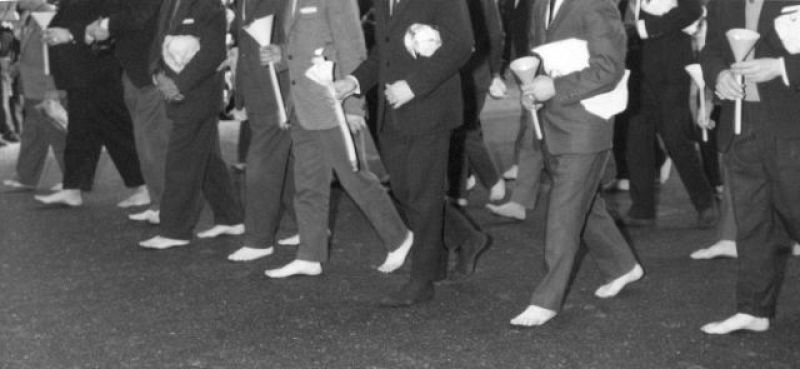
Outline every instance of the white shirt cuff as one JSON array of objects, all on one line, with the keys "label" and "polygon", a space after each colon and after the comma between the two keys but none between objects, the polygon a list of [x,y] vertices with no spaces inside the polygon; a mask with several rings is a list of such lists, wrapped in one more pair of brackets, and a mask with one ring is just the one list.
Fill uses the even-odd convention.
[{"label": "white shirt cuff", "polygon": [[646,39],[649,37],[644,20],[640,20],[636,22],[636,28],[639,35],[641,39]]},{"label": "white shirt cuff", "polygon": [[783,81],[786,86],[790,86],[790,82],[786,68],[786,64],[784,58],[779,58],[780,63],[781,75]]},{"label": "white shirt cuff", "polygon": [[351,93],[357,95],[361,95],[362,92],[361,91],[360,84],[357,78],[352,75],[347,75],[345,78],[350,80],[354,82],[356,87],[355,86],[355,90]]}]

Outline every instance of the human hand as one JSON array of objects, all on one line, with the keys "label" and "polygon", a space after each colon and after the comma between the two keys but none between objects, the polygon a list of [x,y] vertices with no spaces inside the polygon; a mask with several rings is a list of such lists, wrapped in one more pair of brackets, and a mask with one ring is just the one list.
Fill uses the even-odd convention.
[{"label": "human hand", "polygon": [[746,81],[756,83],[766,82],[778,77],[781,76],[783,67],[781,58],[760,58],[752,60],[735,63],[730,67],[733,74],[743,76]]},{"label": "human hand", "polygon": [[265,66],[272,63],[279,63],[282,59],[282,51],[280,46],[271,44],[260,48],[260,57],[261,65]]},{"label": "human hand", "polygon": [[390,105],[395,109],[397,109],[404,105],[413,99],[415,95],[408,84],[405,80],[401,80],[396,82],[392,84],[387,84],[385,92],[386,98]]},{"label": "human hand", "polygon": [[503,79],[499,76],[495,76],[493,79],[489,88],[489,93],[492,98],[499,99],[507,96],[507,87]]},{"label": "human hand", "polygon": [[355,133],[360,131],[366,128],[366,121],[364,117],[360,115],[352,114],[346,114],[346,120],[349,126],[351,132]]},{"label": "human hand", "polygon": [[744,96],[744,89],[731,70],[724,70],[717,75],[717,80],[715,88],[715,92],[716,96],[723,100],[733,100],[742,99]]},{"label": "human hand", "polygon": [[68,29],[59,27],[52,27],[43,31],[43,41],[51,46],[59,45],[71,42],[75,39]]},{"label": "human hand", "polygon": [[354,94],[357,89],[357,83],[354,78],[348,77],[338,80],[334,81],[334,87],[336,94],[336,100],[343,100],[348,97]]},{"label": "human hand", "polygon": [[155,77],[156,86],[161,93],[165,100],[170,101],[181,101],[185,98],[180,92],[177,86],[174,81],[163,73],[158,73]]}]

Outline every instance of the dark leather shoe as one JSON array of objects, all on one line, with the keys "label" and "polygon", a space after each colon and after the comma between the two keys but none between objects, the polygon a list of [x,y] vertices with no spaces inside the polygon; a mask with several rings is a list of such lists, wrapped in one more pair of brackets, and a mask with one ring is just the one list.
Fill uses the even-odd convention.
[{"label": "dark leather shoe", "polygon": [[705,229],[713,227],[717,224],[719,217],[719,208],[716,201],[714,201],[711,206],[705,209],[698,212],[697,227]]},{"label": "dark leather shoe", "polygon": [[406,307],[427,301],[432,300],[434,296],[434,288],[432,282],[409,282],[402,287],[399,291],[390,294],[382,298],[379,304],[383,307]]},{"label": "dark leather shoe", "polygon": [[480,256],[491,244],[491,239],[487,233],[479,232],[476,236],[464,243],[459,250],[457,263],[451,276],[451,280],[458,280],[463,279],[473,274],[477,265],[477,261]]},{"label": "dark leather shoe", "polygon": [[628,216],[623,216],[621,221],[625,226],[630,227],[651,227],[655,225],[655,218],[639,218]]}]

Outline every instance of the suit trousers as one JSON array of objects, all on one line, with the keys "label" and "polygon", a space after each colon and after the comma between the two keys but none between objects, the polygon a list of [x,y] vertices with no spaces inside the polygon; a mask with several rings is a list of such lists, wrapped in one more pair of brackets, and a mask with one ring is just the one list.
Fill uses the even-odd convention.
[{"label": "suit trousers", "polygon": [[642,86],[642,104],[641,113],[628,123],[627,150],[627,162],[631,187],[629,192],[633,203],[629,212],[630,217],[651,219],[656,217],[655,160],[655,134],[659,133],[687,191],[692,202],[698,212],[713,206],[713,190],[701,165],[699,155],[691,138],[690,131],[691,118],[687,103],[690,82],[688,76],[684,74],[672,81],[655,82],[645,77]]},{"label": "suit trousers", "polygon": [[599,186],[607,164],[611,156],[611,150],[590,154],[576,154],[554,155],[547,153],[547,149],[543,148],[546,168],[552,179],[552,187],[549,192],[546,216],[545,249],[546,274],[533,293],[530,304],[556,311],[560,310],[563,302],[573,270],[577,253],[582,243],[588,248],[589,254],[594,258],[602,272],[611,279],[615,279],[633,269],[636,264],[635,256],[607,210],[605,202],[599,193]]},{"label": "suit trousers", "polygon": [[295,216],[293,203],[294,193],[293,164],[291,155],[292,145],[292,137],[289,130],[280,128],[277,123],[269,117],[254,112],[249,114],[248,126],[250,130],[249,147],[246,157],[247,168],[245,174],[245,245],[252,248],[272,248],[284,210],[293,220]]},{"label": "suit trousers", "polygon": [[144,183],[136,150],[131,119],[124,102],[121,82],[117,80],[98,83],[86,88],[75,88],[67,90],[69,123],[64,154],[65,166],[63,185],[64,189],[79,189],[87,192],[92,188],[96,168],[103,145],[120,174],[125,185],[130,188],[140,186]]},{"label": "suit trousers", "polygon": [[298,124],[294,124],[291,132],[293,144],[292,151],[295,160],[294,164],[295,196],[294,202],[301,242],[297,252],[297,259],[318,262],[325,262],[329,259],[328,230],[329,220],[331,175],[335,173],[342,187],[363,213],[389,252],[398,248],[406,238],[408,230],[388,194],[374,174],[366,170],[354,171],[348,159],[343,137],[339,128],[316,130],[306,130]]},{"label": "suit trousers", "polygon": [[536,205],[543,171],[544,171],[544,162],[542,150],[542,141],[536,138],[534,129],[532,127],[532,120],[530,114],[527,110],[523,109],[523,114],[520,118],[520,130],[521,138],[518,147],[518,174],[513,191],[510,197],[510,201],[523,205],[527,209],[534,209]]},{"label": "suit trousers", "polygon": [[24,106],[24,117],[19,154],[16,169],[19,182],[31,186],[37,186],[42,174],[49,150],[52,146],[54,155],[60,169],[64,173],[64,154],[66,131],[58,126],[56,122],[37,107],[43,101],[35,99],[25,99]]},{"label": "suit trousers", "polygon": [[445,202],[445,187],[451,131],[444,131],[421,135],[405,135],[392,129],[388,127],[381,131],[381,156],[390,178],[392,192],[399,210],[415,237],[411,253],[412,266],[411,275],[411,282],[426,283],[446,278],[447,254],[445,246],[452,249],[460,247],[465,241],[473,238],[479,230],[467,219],[463,213]]},{"label": "suit trousers", "polygon": [[123,74],[124,98],[133,123],[133,129],[136,147],[143,177],[151,198],[150,208],[158,211],[164,189],[164,178],[167,149],[172,123],[166,114],[166,107],[162,94],[152,85],[139,88],[133,84],[127,74]]},{"label": "suit trousers", "polygon": [[785,138],[764,134],[769,114],[761,104],[745,102],[743,107],[742,134],[734,137],[731,147],[724,157],[730,177],[729,187],[732,195],[737,227],[738,274],[737,283],[737,312],[770,318],[775,315],[776,303],[793,239],[800,239],[800,192],[797,187],[800,179],[800,141],[796,138]]},{"label": "suit trousers", "polygon": [[226,165],[221,156],[218,128],[218,118],[216,114],[193,121],[188,121],[183,118],[175,118],[169,139],[166,159],[165,176],[165,187],[161,205],[161,235],[169,238],[186,240],[191,239],[193,229],[201,214],[204,198],[210,205],[216,225],[234,225],[242,223],[243,219],[241,204],[234,191],[231,178]]},{"label": "suit trousers", "polygon": [[486,188],[491,188],[499,181],[500,176],[490,155],[484,140],[479,116],[485,104],[486,92],[473,93],[470,98],[474,100],[465,102],[464,125],[454,130],[451,140],[450,157],[448,168],[448,177],[449,195],[454,198],[462,198],[466,196],[466,178],[471,170]]}]

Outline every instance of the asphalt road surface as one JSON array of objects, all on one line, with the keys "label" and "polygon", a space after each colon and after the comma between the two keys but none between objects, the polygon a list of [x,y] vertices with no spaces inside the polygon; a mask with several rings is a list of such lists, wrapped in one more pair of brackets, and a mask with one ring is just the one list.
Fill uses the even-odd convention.
[{"label": "asphalt road surface", "polygon": [[[470,194],[468,213],[492,235],[493,245],[481,258],[476,275],[466,282],[438,284],[434,301],[405,309],[387,309],[376,306],[381,295],[400,286],[407,277],[407,268],[386,277],[373,269],[384,256],[375,234],[349,199],[337,190],[331,259],[321,277],[269,281],[262,271],[294,259],[294,247],[281,247],[269,258],[246,264],[227,263],[225,257],[240,246],[239,238],[194,241],[190,246],[161,251],[139,249],[137,242],[158,233],[155,227],[131,223],[115,203],[124,197],[122,182],[105,156],[99,168],[96,187],[80,209],[47,209],[37,204],[28,193],[0,192],[0,368],[19,369],[78,368],[600,368],[781,368],[800,368],[800,259],[790,260],[776,318],[768,333],[709,337],[698,330],[702,324],[733,314],[736,260],[699,262],[688,259],[690,251],[715,241],[715,231],[694,229],[695,214],[676,174],[662,187],[658,227],[626,231],[648,275],[611,300],[598,300],[592,293],[604,280],[590,256],[584,258],[561,313],[545,327],[514,330],[507,322],[525,307],[534,285],[543,276],[543,207],[531,213],[525,222],[511,222],[490,215],[483,209],[488,194],[480,186]],[[509,164],[519,111],[513,99],[490,103],[484,124],[487,142],[501,167]],[[0,179],[12,175],[16,146],[0,149]],[[237,124],[230,122],[221,124],[225,156],[232,159]],[[612,208],[624,211],[629,204],[627,193],[607,194]],[[58,181],[58,172],[51,164],[43,181],[45,187]],[[283,235],[292,231],[292,222],[284,222]],[[210,226],[207,213],[198,228]]]}]

